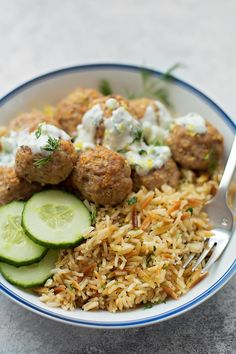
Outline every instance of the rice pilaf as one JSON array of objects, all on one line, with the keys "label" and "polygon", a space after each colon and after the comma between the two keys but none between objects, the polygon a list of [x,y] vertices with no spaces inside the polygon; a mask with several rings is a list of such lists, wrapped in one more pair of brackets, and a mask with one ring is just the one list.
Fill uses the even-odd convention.
[{"label": "rice pilaf", "polygon": [[53,272],[53,277],[47,281],[44,286],[34,290],[41,295],[40,300],[53,307],[61,307],[67,310],[72,310],[79,307],[86,311],[102,309],[114,312],[132,308],[142,304],[156,304],[164,302],[167,297],[177,299],[205,277],[201,272],[201,266],[193,273],[190,267],[184,270],[182,265],[191,252],[201,253],[205,239],[211,236],[209,221],[206,213],[202,210],[205,203],[216,192],[220,176],[216,174],[211,180],[208,175],[204,174],[197,178],[192,171],[182,170],[182,180],[177,190],[167,185],[153,191],[148,191],[143,187],[136,194],[132,193],[123,203],[114,207],[102,207],[97,210],[96,226],[87,234],[85,242],[73,249],[61,250],[59,259]]}]

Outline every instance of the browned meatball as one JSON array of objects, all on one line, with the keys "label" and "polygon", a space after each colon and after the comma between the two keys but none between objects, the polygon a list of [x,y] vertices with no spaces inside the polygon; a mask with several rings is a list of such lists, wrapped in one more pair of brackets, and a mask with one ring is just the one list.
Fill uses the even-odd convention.
[{"label": "browned meatball", "polygon": [[93,89],[78,88],[72,92],[58,103],[55,114],[55,118],[66,132],[71,135],[75,133],[77,125],[81,123],[82,117],[94,100],[102,96],[97,90]]},{"label": "browned meatball", "polygon": [[138,191],[139,190],[141,186],[145,186],[148,190],[154,190],[155,188],[159,188],[164,184],[168,184],[173,187],[177,186],[179,181],[180,175],[179,169],[173,159],[170,158],[161,169],[152,170],[149,174],[145,175],[142,176],[138,175],[136,171],[132,171],[132,175],[134,187],[134,191]]},{"label": "browned meatball", "polygon": [[43,188],[37,183],[30,183],[25,180],[20,178],[16,176],[15,169],[12,167],[0,167],[0,204],[2,205],[10,202],[14,200],[26,200],[30,198],[34,193],[38,192]]},{"label": "browned meatball", "polygon": [[88,150],[80,154],[72,175],[73,184],[82,194],[87,200],[103,205],[114,205],[119,203],[126,198],[126,197],[132,190],[131,170],[126,160],[120,155],[102,146],[98,146],[93,149]]},{"label": "browned meatball", "polygon": [[33,154],[30,148],[26,146],[19,148],[16,154],[15,163],[15,167],[17,176],[25,179],[30,182],[37,182],[43,185],[47,184],[51,184],[55,185],[58,184],[67,178],[70,174],[74,166],[77,156],[76,152],[72,143],[68,141],[61,140],[59,149],[55,151],[50,155],[50,159],[45,163],[39,164],[38,161],[45,158],[45,156],[38,154]]},{"label": "browned meatball", "polygon": [[200,170],[213,169],[216,165],[223,152],[223,138],[216,128],[209,123],[207,123],[207,132],[203,134],[194,134],[188,131],[186,127],[178,125],[174,126],[167,141],[167,145],[168,144],[172,152],[173,157],[182,167],[191,169],[196,170]]},{"label": "browned meatball", "polygon": [[56,120],[52,117],[48,115],[45,115],[39,111],[33,111],[29,113],[24,113],[18,116],[10,122],[9,126],[9,130],[18,131],[28,128],[30,132],[32,132],[37,129],[37,128],[39,124],[44,122],[48,124],[54,125],[58,127],[60,127]]}]

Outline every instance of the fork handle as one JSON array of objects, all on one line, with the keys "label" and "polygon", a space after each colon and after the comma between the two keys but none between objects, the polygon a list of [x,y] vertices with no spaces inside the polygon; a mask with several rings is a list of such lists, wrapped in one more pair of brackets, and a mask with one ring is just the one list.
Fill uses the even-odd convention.
[{"label": "fork handle", "polygon": [[235,135],[231,149],[224,171],[219,187],[218,194],[223,194],[226,198],[227,191],[235,169],[236,165],[236,135]]}]

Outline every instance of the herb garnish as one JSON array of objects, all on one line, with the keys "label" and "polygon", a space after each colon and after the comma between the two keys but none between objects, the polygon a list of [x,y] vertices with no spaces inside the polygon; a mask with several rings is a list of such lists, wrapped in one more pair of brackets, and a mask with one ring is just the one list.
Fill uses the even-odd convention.
[{"label": "herb garnish", "polygon": [[153,302],[154,303],[149,302],[145,304],[144,305],[144,309],[149,309],[153,307],[153,305],[165,303],[166,305],[166,301],[165,300],[161,300],[160,298],[160,300]]},{"label": "herb garnish", "polygon": [[44,166],[51,160],[51,156],[46,156],[46,157],[36,160],[35,160],[33,164],[37,167],[40,168]]},{"label": "herb garnish", "polygon": [[186,210],[191,213],[192,216],[193,214],[193,208],[191,207]]},{"label": "herb garnish", "polygon": [[42,124],[39,124],[38,128],[35,132],[35,135],[37,139],[41,136],[42,132]]},{"label": "herb garnish", "polygon": [[51,152],[55,151],[59,149],[59,145],[60,145],[59,139],[57,139],[53,137],[49,136],[48,138],[48,142],[43,149],[43,150]]},{"label": "herb garnish", "polygon": [[147,151],[143,149],[141,149],[137,152],[139,152],[139,155],[147,155]]},{"label": "herb garnish", "polygon": [[167,107],[171,107],[172,106],[169,98],[169,93],[167,89],[164,84],[174,79],[173,74],[174,71],[183,66],[183,65],[179,63],[175,63],[177,64],[172,65],[168,70],[159,77],[159,81],[155,80],[153,76],[152,72],[145,68],[141,70],[141,73],[142,87],[141,91],[136,93],[134,92],[128,92],[126,96],[130,99],[145,97],[155,99],[157,99],[164,103]]},{"label": "herb garnish", "polygon": [[[53,152],[57,150],[59,150],[60,144],[60,143],[59,139],[54,138],[49,136],[48,138],[48,142],[43,149],[44,150],[52,153]],[[34,165],[39,168],[40,168],[46,165],[51,159],[51,153],[50,155],[39,159],[35,161],[34,160]],[[40,130],[40,134],[39,137],[41,135],[41,131]]]},{"label": "herb garnish", "polygon": [[131,197],[128,201],[128,205],[132,205],[137,203],[137,198],[138,197],[135,196]]},{"label": "herb garnish", "polygon": [[142,137],[143,131],[141,128],[142,127],[136,127],[138,128],[133,128],[131,132],[132,136],[134,139],[132,143],[136,141],[140,141]]},{"label": "herb garnish", "polygon": [[148,309],[153,307],[153,304],[151,303],[147,303],[144,305],[144,309]]},{"label": "herb garnish", "polygon": [[[160,77],[158,81],[154,79],[152,72],[145,68],[142,69],[141,72],[142,88],[140,92],[131,92],[126,89],[126,96],[128,99],[132,99],[144,97],[161,100],[160,101],[168,107],[172,107],[169,97],[169,93],[167,89],[164,85],[165,83],[170,81],[174,79],[173,73],[178,69],[184,66],[180,63],[176,63],[164,72]],[[99,87],[99,91],[105,96],[109,95],[113,93],[110,82],[106,78],[100,81]]]},{"label": "herb garnish", "polygon": [[108,96],[106,95],[111,95],[113,93],[112,90],[111,86],[108,80],[104,79],[102,81],[101,79],[99,86],[99,90],[103,95]]}]

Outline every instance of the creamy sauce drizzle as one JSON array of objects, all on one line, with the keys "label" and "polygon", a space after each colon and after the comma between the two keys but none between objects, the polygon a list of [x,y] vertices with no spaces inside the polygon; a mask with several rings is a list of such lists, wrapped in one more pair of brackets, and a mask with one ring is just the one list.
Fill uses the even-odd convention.
[{"label": "creamy sauce drizzle", "polygon": [[15,162],[15,155],[18,147],[22,145],[29,134],[28,129],[19,132],[11,131],[8,136],[4,136],[0,138],[1,149],[0,156],[0,166],[3,167],[10,167],[14,166]]},{"label": "creamy sauce drizzle", "polygon": [[118,101],[113,98],[108,98],[104,105],[111,110],[110,117],[104,119],[104,114],[101,105],[96,105],[85,114],[81,123],[77,128],[78,135],[75,141],[75,146],[79,149],[83,150],[89,148],[94,147],[96,143],[95,138],[96,128],[103,122],[105,129],[103,144],[106,147],[120,153],[127,159],[129,163],[136,171],[140,175],[148,174],[152,170],[162,168],[171,156],[171,152],[168,146],[164,145],[169,133],[169,129],[173,124],[177,124],[185,126],[193,131],[197,133],[202,133],[206,132],[206,127],[205,120],[199,115],[194,113],[190,113],[184,117],[181,117],[174,120],[167,108],[160,101],[155,101],[157,109],[151,105],[147,106],[144,116],[138,122],[124,107],[120,107]]},{"label": "creamy sauce drizzle", "polygon": [[129,164],[134,168],[139,175],[146,175],[151,170],[156,169],[160,169],[167,161],[171,156],[171,152],[168,146],[160,146],[146,145],[145,143],[141,143],[143,144],[131,145],[129,151],[124,153],[124,157],[128,160]]},{"label": "creamy sauce drizzle", "polygon": [[30,148],[33,154],[41,153],[43,156],[47,156],[51,154],[51,152],[49,151],[44,150],[45,147],[48,143],[48,138],[51,137],[55,139],[68,140],[70,140],[70,136],[67,134],[62,130],[52,125],[43,123],[44,124],[39,125],[40,133],[41,134],[37,137],[35,132],[30,133],[25,136],[25,140],[18,146],[26,146]]},{"label": "creamy sauce drizzle", "polygon": [[95,136],[96,130],[99,125],[103,120],[103,112],[100,104],[97,104],[85,113],[82,120],[82,124],[77,125],[77,136],[74,142],[76,149],[80,150],[81,149],[86,149],[91,148],[95,146]]},{"label": "creamy sauce drizzle", "polygon": [[154,103],[157,105],[158,111],[156,112],[150,104],[146,109],[144,116],[141,120],[142,125],[143,129],[143,136],[145,140],[148,144],[160,145],[164,143],[164,142],[168,136],[169,132],[169,127],[173,119],[169,112],[163,104],[157,101]]},{"label": "creamy sauce drizzle", "polygon": [[188,113],[186,116],[180,117],[175,120],[175,124],[180,125],[185,127],[190,131],[197,134],[203,134],[207,132],[206,122],[205,121],[203,117],[196,113]]},{"label": "creamy sauce drizzle", "polygon": [[140,134],[141,136],[141,130],[142,128],[139,122],[132,117],[127,110],[122,107],[120,107],[112,112],[112,116],[104,121],[105,128],[105,132],[103,145],[113,150],[118,151],[125,148],[131,144],[136,138],[137,140]]}]

